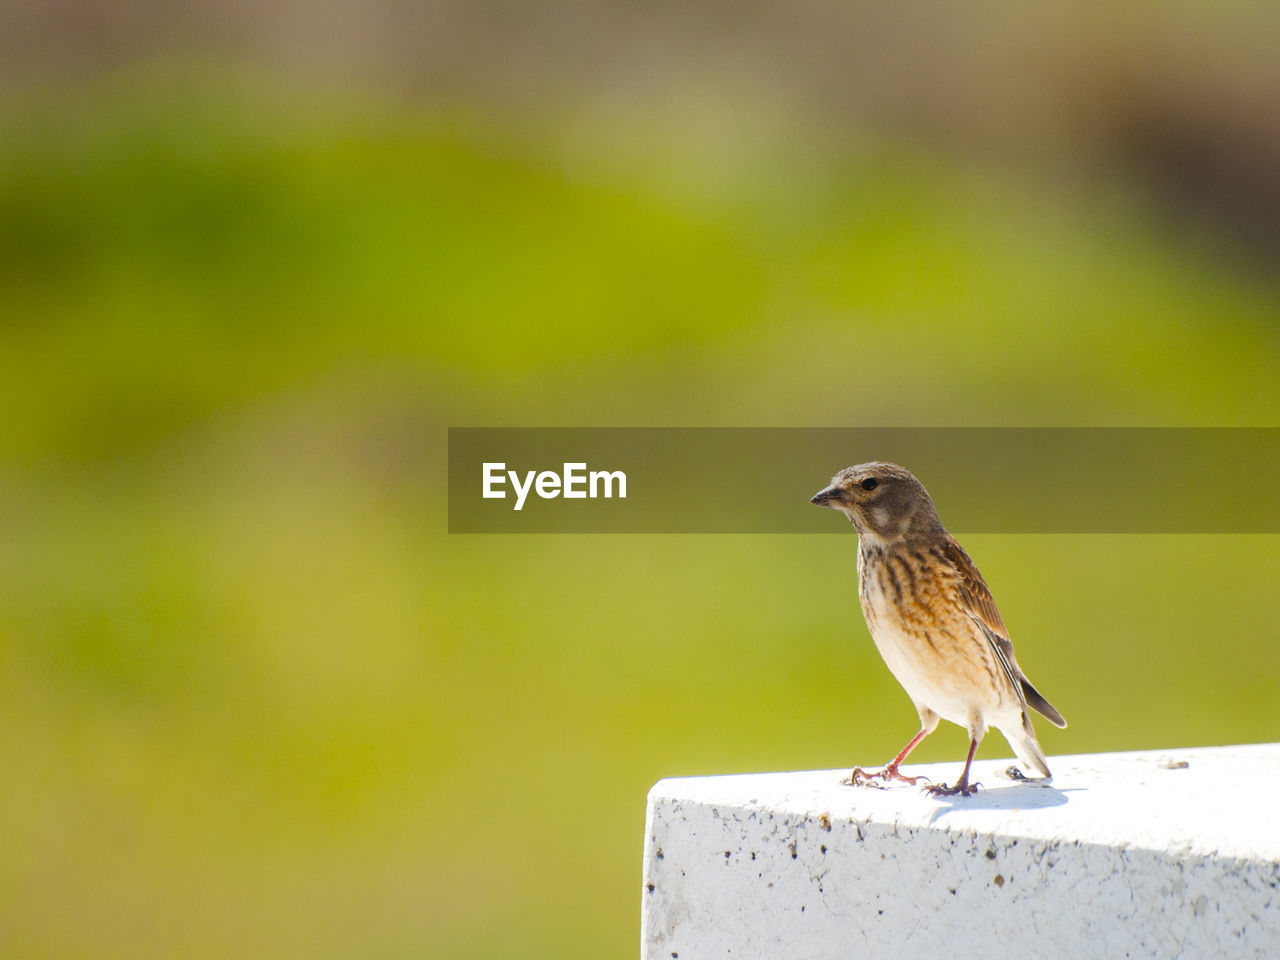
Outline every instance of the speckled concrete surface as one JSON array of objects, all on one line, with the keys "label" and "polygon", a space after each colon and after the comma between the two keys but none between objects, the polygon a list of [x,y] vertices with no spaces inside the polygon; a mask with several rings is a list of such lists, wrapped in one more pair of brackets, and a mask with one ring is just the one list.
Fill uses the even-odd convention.
[{"label": "speckled concrete surface", "polygon": [[[1055,777],[1050,785],[1011,781],[1002,773],[1012,761],[974,763],[983,788],[975,797],[935,799],[906,784],[882,789],[841,785],[847,770],[675,779],[658,782],[649,794],[642,895],[642,957],[647,960],[700,960],[727,957],[797,960],[866,957],[989,958],[1007,956],[1058,958],[1280,957],[1280,744],[1050,758]],[[904,766],[904,772],[947,782],[959,772],[958,764]]]}]

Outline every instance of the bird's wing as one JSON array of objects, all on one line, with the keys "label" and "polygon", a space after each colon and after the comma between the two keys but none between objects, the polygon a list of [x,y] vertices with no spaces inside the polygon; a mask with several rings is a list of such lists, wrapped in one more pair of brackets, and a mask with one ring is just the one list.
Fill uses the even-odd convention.
[{"label": "bird's wing", "polygon": [[1012,657],[1012,647],[1007,631],[989,589],[976,566],[963,548],[953,538],[948,538],[946,549],[948,557],[960,577],[960,594],[969,615],[980,622],[984,628],[999,637],[1007,648],[1007,654]]},{"label": "bird's wing", "polygon": [[973,561],[955,539],[949,539],[946,546],[948,557],[957,572],[959,580],[959,594],[966,611],[985,635],[1003,671],[1016,693],[1021,704],[1025,709],[1026,701],[1022,688],[1020,671],[1017,666],[1012,644],[990,591]]},{"label": "bird's wing", "polygon": [[959,594],[966,611],[979,627],[988,640],[997,659],[1013,687],[1024,710],[1028,703],[1057,726],[1065,728],[1066,722],[1061,715],[1035,688],[1023,674],[1018,666],[1010,638],[989,589],[973,561],[955,539],[948,538],[946,552],[959,577]]}]

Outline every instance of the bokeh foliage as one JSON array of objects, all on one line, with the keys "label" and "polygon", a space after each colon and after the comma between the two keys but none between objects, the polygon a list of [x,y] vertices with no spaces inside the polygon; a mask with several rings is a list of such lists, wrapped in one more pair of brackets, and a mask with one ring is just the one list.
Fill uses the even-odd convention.
[{"label": "bokeh foliage", "polygon": [[[600,957],[635,951],[644,793],[659,776],[876,763],[914,732],[913,710],[876,657],[855,605],[852,537],[448,536],[445,532],[445,428],[451,425],[1275,424],[1280,410],[1280,285],[1196,224],[1173,221],[1135,184],[1111,180],[1053,182],[770,114],[744,119],[519,117],[463,104],[431,108],[275,87],[258,79],[138,73],[85,92],[13,98],[0,124],[0,493],[0,750],[7,783],[0,802],[0,950],[7,956]],[[1280,726],[1277,537],[966,537],[1000,602],[1026,670],[1073,724],[1041,735],[1049,753],[1271,740]],[[925,742],[920,760],[960,759],[963,737],[952,728]],[[1231,464],[1205,464],[1203,495],[1231,496]],[[1007,754],[995,735],[982,754]]]}]

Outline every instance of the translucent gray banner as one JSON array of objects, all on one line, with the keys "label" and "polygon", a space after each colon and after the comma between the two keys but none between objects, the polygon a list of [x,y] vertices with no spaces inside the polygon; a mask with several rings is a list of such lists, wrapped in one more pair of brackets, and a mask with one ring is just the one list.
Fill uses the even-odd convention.
[{"label": "translucent gray banner", "polygon": [[944,523],[955,533],[1280,533],[1280,428],[450,428],[449,433],[449,532],[454,533],[847,533],[841,516],[807,502],[839,468],[872,460],[890,460],[909,468],[929,489]]}]

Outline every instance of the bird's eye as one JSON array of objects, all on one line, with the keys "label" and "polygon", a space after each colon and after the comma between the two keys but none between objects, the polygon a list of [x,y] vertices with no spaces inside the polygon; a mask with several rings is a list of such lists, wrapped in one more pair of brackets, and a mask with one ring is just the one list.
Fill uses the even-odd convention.
[{"label": "bird's eye", "polygon": [[878,480],[872,476],[861,481],[860,485],[863,490],[870,491],[875,489],[878,485]]}]

